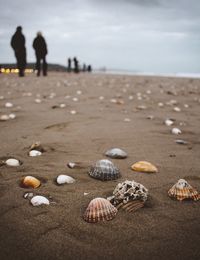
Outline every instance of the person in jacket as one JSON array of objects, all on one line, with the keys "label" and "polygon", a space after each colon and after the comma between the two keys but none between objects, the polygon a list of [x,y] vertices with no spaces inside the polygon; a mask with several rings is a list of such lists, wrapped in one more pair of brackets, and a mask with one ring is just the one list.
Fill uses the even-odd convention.
[{"label": "person in jacket", "polygon": [[19,25],[16,29],[16,31],[12,37],[11,40],[11,46],[13,49],[15,53],[15,55],[17,62],[17,67],[19,71],[19,76],[22,77],[24,76],[24,74],[26,66],[26,54],[25,39],[24,35],[22,33],[22,27],[20,26]]},{"label": "person in jacket", "polygon": [[46,76],[47,74],[47,67],[46,56],[48,52],[47,49],[47,45],[45,40],[41,32],[38,32],[36,37],[33,42],[33,47],[35,51],[36,58],[36,62],[37,76],[40,76],[41,66],[41,59],[42,61],[42,67],[43,75]]}]

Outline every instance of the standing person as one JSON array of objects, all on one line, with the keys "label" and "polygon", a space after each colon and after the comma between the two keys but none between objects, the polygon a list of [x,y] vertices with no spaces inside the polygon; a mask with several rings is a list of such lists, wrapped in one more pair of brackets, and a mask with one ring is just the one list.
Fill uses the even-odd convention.
[{"label": "standing person", "polygon": [[17,67],[19,71],[19,76],[22,77],[24,76],[24,74],[26,66],[26,53],[25,42],[25,38],[23,34],[22,33],[22,27],[20,26],[18,26],[14,35],[12,36],[11,41],[11,46],[13,49],[15,53],[15,55],[17,62]]},{"label": "standing person", "polygon": [[75,73],[79,73],[79,63],[76,57],[75,56],[73,60],[74,62],[74,71]]},{"label": "standing person", "polygon": [[41,66],[41,59],[43,63],[42,65],[43,75],[44,76],[48,75],[47,74],[47,67],[46,56],[48,52],[47,49],[47,45],[45,40],[41,32],[37,32],[37,36],[34,40],[33,43],[33,47],[35,51],[36,57],[36,62],[37,76],[40,76]]},{"label": "standing person", "polygon": [[67,68],[68,72],[71,72],[71,58],[68,58],[68,67]]}]

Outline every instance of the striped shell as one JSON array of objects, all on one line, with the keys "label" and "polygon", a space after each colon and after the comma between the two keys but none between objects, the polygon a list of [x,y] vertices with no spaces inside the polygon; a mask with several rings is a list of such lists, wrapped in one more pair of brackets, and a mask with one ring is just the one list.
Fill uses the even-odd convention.
[{"label": "striped shell", "polygon": [[127,157],[127,153],[119,148],[114,148],[109,150],[104,154],[107,156],[111,158],[119,159],[123,159]]},{"label": "striped shell", "polygon": [[38,188],[41,184],[41,182],[36,178],[32,176],[27,176],[23,178],[22,182],[22,186],[28,188]]},{"label": "striped shell", "polygon": [[168,192],[168,194],[169,196],[178,200],[181,201],[185,199],[191,199],[195,201],[199,200],[200,199],[200,195],[197,190],[192,187],[187,181],[183,179],[179,179],[179,181],[174,185],[172,187]]},{"label": "striped shell", "polygon": [[94,198],[89,204],[83,216],[84,220],[87,222],[91,223],[95,223],[101,221],[108,221],[113,219],[116,215],[118,211],[109,201],[103,198]]},{"label": "striped shell", "polygon": [[152,164],[146,161],[140,161],[138,162],[137,162],[131,166],[132,170],[140,172],[151,173],[157,173],[158,171],[158,169]]},{"label": "striped shell", "polygon": [[109,180],[114,180],[120,177],[120,172],[118,168],[110,161],[106,159],[104,159],[96,162],[94,166],[91,167],[89,171],[89,175],[94,178],[99,179],[104,181]]}]

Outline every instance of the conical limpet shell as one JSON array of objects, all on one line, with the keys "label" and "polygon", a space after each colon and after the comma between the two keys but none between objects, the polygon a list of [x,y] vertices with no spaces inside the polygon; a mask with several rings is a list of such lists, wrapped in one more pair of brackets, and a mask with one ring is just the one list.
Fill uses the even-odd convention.
[{"label": "conical limpet shell", "polygon": [[109,180],[114,180],[120,177],[120,172],[118,168],[110,161],[106,159],[102,159],[104,160],[100,160],[95,163],[94,166],[91,167],[89,171],[89,175],[94,178],[99,179],[104,181]]},{"label": "conical limpet shell", "polygon": [[22,186],[28,188],[36,188],[40,186],[41,184],[41,182],[36,178],[32,176],[27,176],[23,178],[22,182]]},{"label": "conical limpet shell", "polygon": [[141,161],[137,162],[131,166],[131,169],[138,172],[153,173],[157,173],[158,171],[157,167],[150,163],[151,162],[144,161]]},{"label": "conical limpet shell", "polygon": [[195,201],[199,200],[200,199],[200,195],[198,191],[191,186],[187,181],[183,179],[179,179],[177,183],[174,185],[172,187],[168,192],[168,194],[169,196],[178,200],[181,201],[185,199],[191,199]]},{"label": "conical limpet shell", "polygon": [[30,201],[33,206],[39,206],[44,204],[45,205],[49,205],[50,203],[48,199],[46,197],[37,195],[38,196],[34,196],[31,200],[32,201]]},{"label": "conical limpet shell", "polygon": [[103,198],[94,198],[89,204],[85,212],[83,217],[85,221],[91,223],[95,223],[101,221],[108,221],[113,219],[116,215],[118,211],[109,201]]},{"label": "conical limpet shell", "polygon": [[121,149],[119,148],[114,148],[109,150],[104,154],[107,156],[111,158],[122,159],[126,158],[127,157],[127,153]]}]

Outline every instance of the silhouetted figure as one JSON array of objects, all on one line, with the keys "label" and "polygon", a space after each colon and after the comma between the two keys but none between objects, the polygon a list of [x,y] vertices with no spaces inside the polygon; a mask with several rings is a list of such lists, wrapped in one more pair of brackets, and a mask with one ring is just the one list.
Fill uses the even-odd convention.
[{"label": "silhouetted figure", "polygon": [[85,72],[87,71],[87,67],[85,63],[83,65],[82,71]]},{"label": "silhouetted figure", "polygon": [[46,76],[47,74],[47,67],[46,56],[48,52],[47,50],[47,46],[44,37],[43,37],[41,32],[38,32],[36,37],[33,42],[33,47],[35,50],[36,58],[36,62],[37,76],[40,76],[41,66],[41,59],[43,64],[42,63],[43,76]]},{"label": "silhouetted figure", "polygon": [[73,60],[74,62],[74,71],[75,73],[79,73],[79,63],[76,57],[75,56]]},{"label": "silhouetted figure", "polygon": [[88,65],[87,70],[88,72],[92,72],[92,66],[90,65]]},{"label": "silhouetted figure", "polygon": [[25,42],[25,38],[23,34],[22,33],[22,28],[21,26],[17,26],[15,34],[12,36],[11,41],[11,46],[13,49],[15,53],[15,55],[17,62],[17,67],[19,71],[19,76],[22,77],[24,76],[24,72],[26,67],[26,53]]},{"label": "silhouetted figure", "polygon": [[71,72],[71,58],[68,58],[68,67],[67,68],[68,72]]}]

